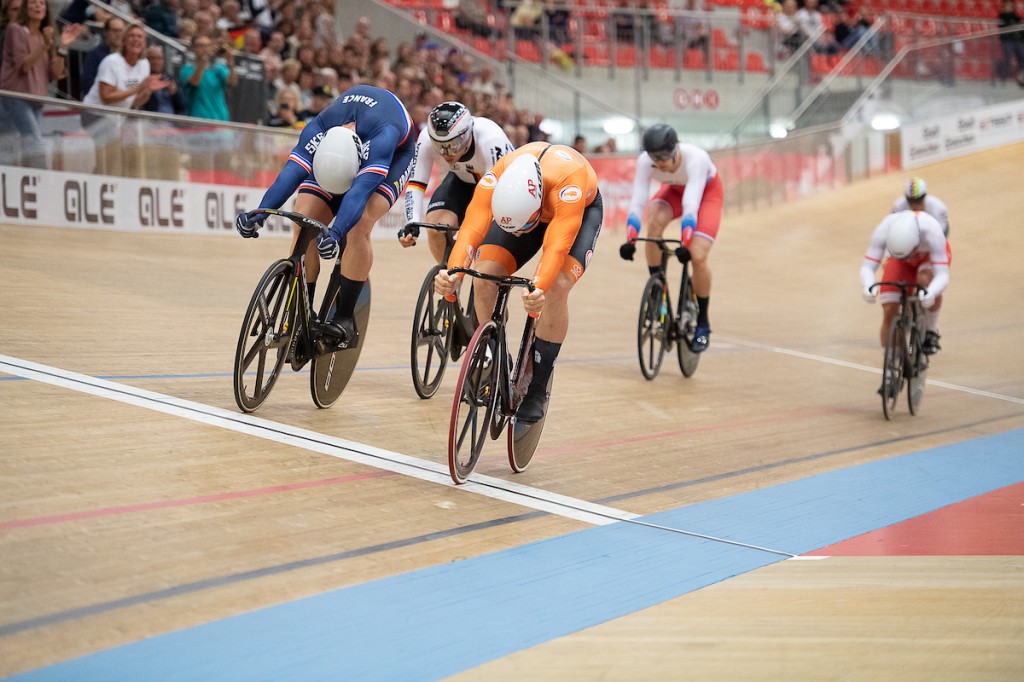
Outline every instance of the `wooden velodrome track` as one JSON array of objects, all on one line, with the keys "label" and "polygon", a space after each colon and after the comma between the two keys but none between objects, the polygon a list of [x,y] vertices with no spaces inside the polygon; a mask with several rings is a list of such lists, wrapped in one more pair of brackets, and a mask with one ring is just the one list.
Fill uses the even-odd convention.
[{"label": "wooden velodrome track", "polygon": [[[286,373],[254,420],[239,414],[233,403],[230,373],[241,314],[263,269],[286,250],[285,241],[112,233],[0,226],[0,356],[0,521],[0,677],[111,650],[92,667],[41,669],[40,679],[415,679],[459,674],[460,679],[1024,679],[1024,555],[847,557],[781,562],[856,534],[823,522],[822,535],[780,555],[645,527],[656,549],[619,552],[607,535],[596,550],[575,552],[590,533],[623,527],[599,518],[609,508],[623,519],[711,506],[858,465],[885,465],[899,456],[1011,433],[1024,427],[1024,320],[1022,144],[925,167],[919,173],[951,208],[954,261],[941,323],[943,350],[933,361],[921,414],[884,421],[878,396],[880,308],[861,302],[857,273],[871,231],[902,187],[904,175],[889,175],[758,212],[726,216],[713,255],[712,344],[693,379],[683,380],[671,356],[654,382],[641,378],[635,355],[635,317],[646,268],[618,259],[621,230],[606,229],[590,269],[572,296],[573,323],[560,360],[544,439],[529,471],[511,474],[501,442],[488,443],[471,485],[456,489],[447,481],[445,450],[455,372],[451,367],[436,398],[419,401],[408,376],[409,329],[415,295],[430,264],[428,250],[377,242],[371,322],[359,368],[338,404],[326,411],[311,405],[307,373]],[[687,542],[761,557],[715,571],[699,551],[672,553]],[[463,568],[493,557],[521,557],[525,564],[491,572],[485,590]],[[817,523],[810,507],[791,524],[772,524],[777,548]],[[229,627],[261,614],[259,645],[247,651]],[[745,524],[797,504],[781,494],[746,512]],[[659,571],[698,581],[664,596]],[[1023,506],[996,531],[1024,538]],[[301,608],[358,593],[366,602],[327,602],[319,621]],[[628,553],[627,570],[591,571],[591,565]],[[369,668],[338,666],[331,657],[373,659]],[[916,486],[913,475],[895,481],[894,501]],[[617,611],[599,611],[627,591],[633,600]],[[486,632],[505,646],[481,651]],[[531,551],[558,548],[537,565]],[[577,626],[562,621],[596,611]],[[997,488],[1024,480],[1013,472]],[[582,583],[579,602],[564,601]],[[367,632],[381,650],[360,643]],[[517,619],[502,617],[525,604]]]}]

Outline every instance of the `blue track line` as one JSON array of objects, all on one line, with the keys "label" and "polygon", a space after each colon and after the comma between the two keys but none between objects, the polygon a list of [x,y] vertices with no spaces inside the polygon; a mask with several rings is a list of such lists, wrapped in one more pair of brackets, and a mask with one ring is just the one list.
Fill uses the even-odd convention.
[{"label": "blue track line", "polygon": [[[14,680],[220,680],[295,679],[431,680],[448,676],[529,647],[622,616],[780,560],[765,552],[623,522],[589,529],[492,554],[398,575],[163,635],[16,676]],[[1024,428],[1001,434],[860,465],[784,484],[643,517],[645,521],[801,554],[1024,480]]]}]

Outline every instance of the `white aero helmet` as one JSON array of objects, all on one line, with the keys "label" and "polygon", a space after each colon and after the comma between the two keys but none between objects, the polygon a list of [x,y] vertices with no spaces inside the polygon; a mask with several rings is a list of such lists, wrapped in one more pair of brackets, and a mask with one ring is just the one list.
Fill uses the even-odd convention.
[{"label": "white aero helmet", "polygon": [[911,201],[923,199],[927,194],[927,185],[923,178],[915,177],[908,181],[905,188],[905,196],[908,201]]},{"label": "white aero helmet", "polygon": [[334,194],[343,194],[348,191],[359,169],[362,158],[362,143],[358,135],[349,129],[339,125],[328,130],[321,139],[313,155],[313,171],[317,184],[325,190]]},{"label": "white aero helmet", "polygon": [[440,155],[461,157],[469,148],[473,140],[474,119],[467,108],[459,102],[450,101],[439,104],[431,111],[427,122],[428,134],[435,149]]},{"label": "white aero helmet", "polygon": [[523,234],[534,228],[539,223],[543,189],[540,164],[537,157],[524,153],[513,160],[498,179],[492,195],[491,207],[494,220],[499,227],[512,234]]},{"label": "white aero helmet", "polygon": [[886,248],[892,257],[898,259],[904,259],[910,256],[916,249],[920,242],[920,227],[917,215],[912,211],[902,211],[894,216],[891,221],[886,239]]}]

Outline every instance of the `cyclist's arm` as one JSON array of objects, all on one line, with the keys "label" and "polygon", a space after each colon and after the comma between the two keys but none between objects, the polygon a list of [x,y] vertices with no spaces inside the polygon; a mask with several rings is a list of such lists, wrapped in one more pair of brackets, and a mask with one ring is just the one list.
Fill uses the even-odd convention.
[{"label": "cyclist's arm", "polygon": [[[581,169],[568,176],[567,180],[545,193],[556,201],[554,215],[545,232],[541,257],[533,279],[536,286],[546,291],[551,287],[563,267],[566,258],[579,232],[586,207],[587,187],[587,170]],[[575,200],[567,201],[562,199],[563,189],[575,187],[577,191],[564,193],[568,196],[576,196]]]},{"label": "cyclist's arm", "polygon": [[690,215],[696,218],[700,207],[707,182],[713,166],[709,155],[703,150],[688,148],[684,160],[687,178],[682,198],[682,213],[684,217]]},{"label": "cyclist's arm", "polygon": [[648,154],[644,152],[639,155],[636,164],[632,194],[629,206],[628,213],[631,222],[639,227],[644,208],[651,196],[650,187],[653,169],[652,163]]},{"label": "cyclist's arm", "polygon": [[313,137],[324,132],[322,128],[317,122],[313,121],[304,128],[298,142],[290,154],[285,166],[265,194],[260,204],[260,208],[280,208],[295,192],[303,181],[312,174],[312,151],[316,146],[310,143]]},{"label": "cyclist's arm", "polygon": [[425,193],[436,158],[436,153],[429,139],[429,134],[425,127],[417,139],[416,151],[404,199],[406,222],[423,220],[423,202]]},{"label": "cyclist's arm", "polygon": [[[477,249],[483,241],[490,227],[493,217],[491,209],[491,200],[496,182],[495,173],[497,166],[492,171],[487,173],[477,185],[458,234],[456,241],[449,258],[448,267],[471,267]],[[506,162],[502,167],[507,166]]]},{"label": "cyclist's arm", "polygon": [[361,218],[370,196],[382,183],[389,173],[393,154],[401,138],[397,129],[389,126],[368,141],[370,153],[366,163],[357,174],[349,191],[344,194],[338,213],[330,229],[336,238],[340,238],[347,234]]},{"label": "cyclist's arm", "polygon": [[888,231],[887,223],[889,219],[887,216],[875,229],[872,235],[871,241],[860,269],[860,275],[861,283],[865,289],[875,283],[875,273],[881,262],[884,257],[885,251],[886,236]]},{"label": "cyclist's arm", "polygon": [[930,225],[922,226],[922,239],[930,252],[929,257],[933,270],[933,277],[927,288],[930,294],[940,295],[949,282],[949,262],[947,241],[942,233],[941,226],[937,220],[932,220]]}]

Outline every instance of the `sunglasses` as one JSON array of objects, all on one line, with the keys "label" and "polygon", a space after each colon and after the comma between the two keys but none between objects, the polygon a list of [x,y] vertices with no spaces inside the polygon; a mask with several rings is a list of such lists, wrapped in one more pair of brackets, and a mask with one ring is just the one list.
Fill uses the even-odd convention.
[{"label": "sunglasses", "polygon": [[656,162],[667,161],[673,159],[675,154],[675,149],[670,150],[661,151],[653,152],[648,152],[651,159]]}]

